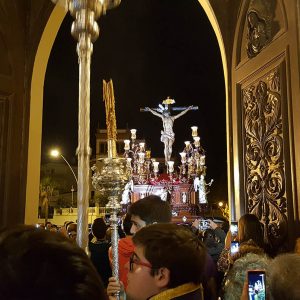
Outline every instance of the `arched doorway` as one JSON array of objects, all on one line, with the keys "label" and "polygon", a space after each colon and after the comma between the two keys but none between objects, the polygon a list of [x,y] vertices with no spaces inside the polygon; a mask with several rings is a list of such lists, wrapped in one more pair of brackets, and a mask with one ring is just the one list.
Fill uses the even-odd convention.
[{"label": "arched doorway", "polygon": [[[63,9],[57,6],[56,6],[52,13],[44,32],[36,55],[32,79],[31,98],[31,113],[29,139],[27,184],[26,205],[26,223],[33,223],[36,219],[35,212],[37,209],[39,178],[39,164],[41,155],[40,150],[41,138],[42,112],[43,87],[46,68],[49,56],[56,34],[65,15]],[[226,98],[228,98],[227,86],[228,78],[227,64],[224,44],[220,29],[214,12],[208,0],[199,1],[200,5],[202,6],[208,17],[215,32],[221,52],[223,66],[225,81]]]}]

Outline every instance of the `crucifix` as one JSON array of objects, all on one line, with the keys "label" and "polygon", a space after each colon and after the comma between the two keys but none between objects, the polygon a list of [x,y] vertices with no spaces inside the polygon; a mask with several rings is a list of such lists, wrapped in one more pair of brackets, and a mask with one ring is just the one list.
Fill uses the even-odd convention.
[{"label": "crucifix", "polygon": [[[165,163],[171,160],[172,150],[172,146],[175,140],[175,134],[173,130],[173,125],[175,120],[180,117],[186,113],[190,110],[198,110],[198,106],[180,107],[172,107],[171,105],[175,103],[175,100],[168,97],[160,104],[158,108],[153,108],[145,107],[144,109],[140,109],[140,111],[145,112],[149,111],[154,115],[160,117],[163,123],[163,129],[161,132],[161,140],[164,144],[164,149]],[[180,113],[172,116],[170,111],[180,111]]]}]

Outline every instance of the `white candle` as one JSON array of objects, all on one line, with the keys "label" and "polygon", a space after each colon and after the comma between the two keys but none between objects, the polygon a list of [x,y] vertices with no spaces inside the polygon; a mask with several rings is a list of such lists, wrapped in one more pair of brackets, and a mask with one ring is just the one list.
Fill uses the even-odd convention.
[{"label": "white candle", "polygon": [[205,164],[205,155],[201,155],[200,158],[200,165],[204,166]]},{"label": "white candle", "polygon": [[184,142],[185,144],[185,150],[188,151],[189,151],[190,147],[191,146],[190,141],[186,141]]},{"label": "white candle", "polygon": [[159,162],[155,161],[151,162],[153,163],[153,169],[154,167],[153,171],[156,173],[157,173],[159,169],[158,170]]},{"label": "white candle", "polygon": [[139,143],[140,151],[144,151],[145,144],[146,143],[143,142]]},{"label": "white candle", "polygon": [[198,132],[197,134],[198,127],[197,126],[193,126],[191,127],[192,131],[192,136],[194,137],[198,135]]},{"label": "white candle", "polygon": [[180,153],[179,153],[181,157],[181,161],[182,163],[186,163],[186,152],[182,152]]},{"label": "white candle", "polygon": [[141,163],[144,163],[145,153],[143,152],[138,152],[139,162],[139,163],[143,164]]},{"label": "white candle", "polygon": [[169,161],[167,162],[168,166],[168,172],[171,173],[174,171],[174,161]]},{"label": "white candle", "polygon": [[195,147],[199,147],[200,145],[200,137],[199,136],[195,136],[194,138],[193,136],[194,142]]},{"label": "white candle", "polygon": [[137,130],[136,129],[132,129],[130,130],[131,134],[131,139],[135,140],[136,138],[136,134]]},{"label": "white candle", "polygon": [[124,144],[124,149],[125,151],[130,149],[130,140],[124,140],[124,142],[125,146]]}]

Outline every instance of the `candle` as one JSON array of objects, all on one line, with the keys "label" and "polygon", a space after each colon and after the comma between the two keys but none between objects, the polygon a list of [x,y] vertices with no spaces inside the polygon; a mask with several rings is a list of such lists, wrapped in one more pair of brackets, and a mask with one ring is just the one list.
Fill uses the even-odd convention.
[{"label": "candle", "polygon": [[157,173],[159,171],[158,166],[159,166],[159,162],[155,161],[151,162],[153,163],[153,166],[154,170],[153,168],[154,173]]},{"label": "candle", "polygon": [[143,142],[141,142],[139,143],[140,151],[144,151],[145,143]]},{"label": "candle", "polygon": [[125,152],[126,151],[130,149],[130,140],[124,140],[124,145],[125,143],[124,148]]},{"label": "candle", "polygon": [[200,145],[200,137],[199,136],[195,136],[194,138],[193,136],[194,142],[195,147],[199,147]]},{"label": "candle", "polygon": [[199,134],[197,132],[198,128],[197,126],[193,126],[191,127],[192,131],[192,136],[195,137]]},{"label": "candle", "polygon": [[205,165],[205,155],[201,155],[200,158],[200,165],[203,166]]},{"label": "candle", "polygon": [[182,163],[186,163],[186,152],[181,152],[179,153],[181,157],[181,161]]},{"label": "candle", "polygon": [[185,144],[185,151],[189,151],[190,149],[190,145],[191,147],[190,141],[186,141],[184,142]]},{"label": "candle", "polygon": [[139,162],[139,163],[143,164],[141,163],[144,163],[145,153],[143,152],[138,152]]},{"label": "candle", "polygon": [[168,172],[171,173],[174,171],[174,161],[169,161],[167,162],[168,166]]},{"label": "candle", "polygon": [[134,140],[136,139],[136,134],[137,130],[136,129],[132,129],[130,130],[131,134],[131,139]]}]

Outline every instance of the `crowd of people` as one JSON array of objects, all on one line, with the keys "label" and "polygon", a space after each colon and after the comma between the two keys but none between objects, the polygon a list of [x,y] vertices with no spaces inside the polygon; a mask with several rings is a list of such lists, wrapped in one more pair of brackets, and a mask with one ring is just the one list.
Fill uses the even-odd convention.
[{"label": "crowd of people", "polygon": [[[140,300],[174,299],[179,300],[210,300],[223,299],[227,300],[300,299],[300,238],[297,241],[294,253],[286,253],[272,257],[264,242],[262,225],[255,215],[246,214],[238,220],[237,231],[231,231],[228,223],[217,224],[212,220],[208,220],[208,228],[202,232],[198,219],[190,226],[171,224],[172,212],[169,203],[161,200],[158,196],[151,195],[131,204],[126,215],[122,217],[122,222],[119,229],[119,279],[112,277],[112,254],[110,240],[110,228],[104,218],[96,218],[91,226],[89,241],[89,256],[76,245],[77,224],[73,222],[66,222],[60,228],[48,222],[42,227],[21,225],[13,228],[3,229],[0,233],[0,299],[14,300],[21,299],[96,299],[115,300],[119,299]],[[254,279],[249,280],[252,273]],[[233,246],[238,250],[233,252]]]}]

